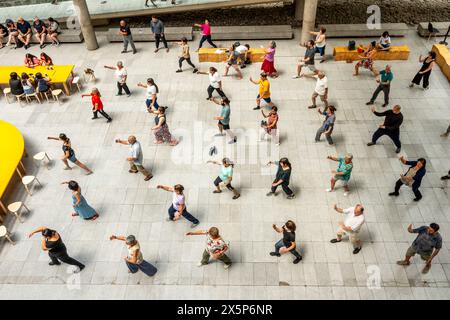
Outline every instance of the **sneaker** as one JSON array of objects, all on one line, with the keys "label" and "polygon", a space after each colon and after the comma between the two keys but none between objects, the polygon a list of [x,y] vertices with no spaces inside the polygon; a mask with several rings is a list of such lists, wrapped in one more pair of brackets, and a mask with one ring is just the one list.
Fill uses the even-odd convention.
[{"label": "sneaker", "polygon": [[130,97],[131,96],[131,92],[130,94],[127,94],[127,97]]},{"label": "sneaker", "polygon": [[429,90],[429,87],[424,87],[426,88],[422,88],[425,90]]},{"label": "sneaker", "polygon": [[302,257],[300,257],[296,258],[293,262],[293,264],[298,264],[302,259]]},{"label": "sneaker", "polygon": [[92,117],[91,120],[94,120],[100,118],[98,117]]},{"label": "sneaker", "polygon": [[235,137],[227,143],[231,144],[238,142],[237,141],[237,137]]},{"label": "sneaker", "polygon": [[193,228],[194,228],[199,225],[199,221],[198,223],[192,223],[190,227]]},{"label": "sneaker", "polygon": [[118,93],[117,92],[116,96],[120,96],[124,94]]},{"label": "sneaker", "polygon": [[417,202],[421,200],[423,198],[421,197],[419,198],[417,197],[412,200],[416,202]]},{"label": "sneaker", "polygon": [[218,133],[213,136],[218,137],[225,136],[225,134],[223,133]]},{"label": "sneaker", "polygon": [[298,75],[294,75],[293,77],[292,75],[292,79],[296,79],[300,77]]},{"label": "sneaker", "polygon": [[282,255],[280,253],[272,252],[270,252],[269,255],[271,256],[275,256],[279,257]]},{"label": "sneaker", "polygon": [[372,105],[375,103],[371,101],[370,101],[365,104],[367,105]]},{"label": "sneaker", "polygon": [[361,248],[360,246],[359,248],[355,248],[353,251],[353,254],[358,254],[360,252]]},{"label": "sneaker", "polygon": [[333,189],[329,188],[324,191],[328,192],[333,192]]},{"label": "sneaker", "polygon": [[131,169],[127,171],[130,173],[136,173],[139,171],[137,170],[131,170]]},{"label": "sneaker", "polygon": [[238,195],[235,195],[231,198],[234,200],[238,199],[240,196],[240,194],[236,194]]},{"label": "sneaker", "polygon": [[180,69],[176,70],[176,73],[181,73],[182,71],[183,70]]},{"label": "sneaker", "polygon": [[224,264],[224,268],[225,270],[229,268],[231,265],[232,264]]},{"label": "sneaker", "polygon": [[441,179],[442,180],[449,180],[450,178],[450,176],[448,175],[444,175],[446,176],[442,176]]},{"label": "sneaker", "polygon": [[330,243],[337,243],[343,241],[336,238],[333,239],[332,240],[331,238]]},{"label": "sneaker", "polygon": [[137,53],[137,50],[133,50],[133,55]]},{"label": "sneaker", "polygon": [[446,133],[441,134],[440,137],[448,137],[449,133],[445,132]]},{"label": "sneaker", "polygon": [[265,195],[267,196],[271,196],[275,194],[272,192],[270,192]]},{"label": "sneaker", "polygon": [[288,196],[287,195],[287,199],[294,199],[295,198],[295,194],[292,194]]},{"label": "sneaker", "polygon": [[201,262],[197,264],[197,267],[201,267],[206,265],[208,264],[204,264]]},{"label": "sneaker", "polygon": [[257,106],[252,109],[254,110],[259,110],[260,108],[260,106]]},{"label": "sneaker", "polygon": [[400,153],[401,149],[402,148],[398,148],[394,151],[397,153]]},{"label": "sneaker", "polygon": [[107,123],[110,123],[112,120],[113,119],[109,119],[108,118]]},{"label": "sneaker", "polygon": [[307,107],[309,108],[307,109],[313,109],[318,107],[316,105],[312,105]]},{"label": "sneaker", "polygon": [[145,179],[145,181],[149,181],[153,176],[154,175],[147,175],[149,176],[145,177],[144,181]]},{"label": "sneaker", "polygon": [[169,217],[168,218],[167,216],[166,221],[171,222],[173,221],[173,219]]},{"label": "sneaker", "polygon": [[389,105],[387,104],[386,103],[381,106],[383,107],[387,107]]},{"label": "sneaker", "polygon": [[399,193],[395,192],[392,192],[387,195],[391,196],[399,196]]},{"label": "sneaker", "polygon": [[411,263],[405,260],[401,260],[396,262],[398,266],[399,265],[406,266],[410,264]]},{"label": "sneaker", "polygon": [[195,67],[193,70],[193,73],[197,73],[198,71],[197,67],[196,69]]},{"label": "sneaker", "polygon": [[347,196],[349,195],[349,192],[343,192],[345,193],[342,195]]},{"label": "sneaker", "polygon": [[222,191],[220,190],[214,190],[213,193],[215,194],[222,193]]},{"label": "sneaker", "polygon": [[413,88],[414,87],[414,83],[411,83],[409,86],[409,88]]},{"label": "sneaker", "polygon": [[85,265],[81,265],[83,266],[77,267],[79,268],[75,270],[74,273],[78,273],[82,271],[85,267]]},{"label": "sneaker", "polygon": [[431,267],[431,265],[425,265],[425,266],[422,270],[422,274],[427,274],[429,271]]},{"label": "sneaker", "polygon": [[128,51],[127,50],[123,50],[123,51],[120,52],[122,53],[127,53]]},{"label": "sneaker", "polygon": [[367,142],[367,146],[371,146],[377,144],[373,142],[369,142],[368,144]]},{"label": "sneaker", "polygon": [[61,265],[61,263],[57,262],[59,263],[49,262],[50,267],[51,266],[56,265]]}]

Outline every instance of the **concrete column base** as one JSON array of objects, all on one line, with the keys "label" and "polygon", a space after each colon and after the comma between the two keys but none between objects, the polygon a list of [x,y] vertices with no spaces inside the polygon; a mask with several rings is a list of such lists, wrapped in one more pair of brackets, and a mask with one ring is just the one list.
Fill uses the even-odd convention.
[{"label": "concrete column base", "polygon": [[316,14],[318,2],[318,0],[304,0],[304,6],[303,19],[302,26],[301,41],[302,43],[307,41],[312,37],[309,33],[310,31],[314,31]]},{"label": "concrete column base", "polygon": [[93,28],[89,11],[87,5],[86,0],[73,0],[73,3],[78,16],[78,18],[86,46],[87,50],[95,50],[99,48],[95,32]]}]

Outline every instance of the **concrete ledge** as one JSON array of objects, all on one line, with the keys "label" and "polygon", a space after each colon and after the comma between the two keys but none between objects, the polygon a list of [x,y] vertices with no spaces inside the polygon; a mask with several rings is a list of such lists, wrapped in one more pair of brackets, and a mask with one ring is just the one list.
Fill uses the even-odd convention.
[{"label": "concrete ledge", "polygon": [[[410,51],[409,47],[405,45],[406,46],[392,46],[390,50],[384,51],[385,50],[375,52],[373,60],[408,60]],[[335,58],[335,61],[352,61],[361,60],[360,55],[356,50],[349,51],[347,47],[335,47],[333,54]]]},{"label": "concrete ledge", "polygon": [[450,52],[446,46],[442,44],[434,44],[432,48],[432,51],[436,53],[436,62],[440,67],[442,71],[447,78],[450,83]]},{"label": "concrete ledge", "polygon": [[[193,40],[192,27],[166,27],[164,33],[167,41],[179,41],[182,37],[186,37],[189,40]],[[131,28],[132,35],[135,42],[148,42],[155,41],[153,33],[151,32],[151,28]],[[119,33],[119,28],[110,28],[106,35],[108,42],[122,42],[123,38]]]},{"label": "concrete ledge", "polygon": [[[60,43],[79,43],[83,42],[83,35],[81,31],[82,30],[72,29],[61,29],[61,33],[58,35],[58,39]],[[35,43],[33,44],[39,43],[33,34],[32,38],[31,39],[31,43]],[[47,35],[46,39],[46,43],[50,43],[51,41],[49,36]],[[7,42],[7,38],[3,39],[4,44],[5,43]]]},{"label": "concrete ledge", "polygon": [[[449,26],[450,26],[450,22],[431,22],[434,28],[438,29],[440,31],[435,35],[438,36],[445,36]],[[429,37],[430,34],[428,30],[428,22],[420,22],[418,25],[417,30],[420,36],[425,37]]]},{"label": "concrete ledge", "polygon": [[391,37],[404,37],[407,33],[409,29],[405,23],[386,23],[382,24],[380,29],[368,29],[366,24],[331,24],[319,25],[318,31],[322,27],[326,28],[326,34],[328,38],[337,37],[380,37],[384,31],[388,31]]},{"label": "concrete ledge", "polygon": [[248,40],[255,39],[253,40],[262,39],[293,39],[292,25],[270,25],[268,26],[211,26],[212,38],[214,40]]}]

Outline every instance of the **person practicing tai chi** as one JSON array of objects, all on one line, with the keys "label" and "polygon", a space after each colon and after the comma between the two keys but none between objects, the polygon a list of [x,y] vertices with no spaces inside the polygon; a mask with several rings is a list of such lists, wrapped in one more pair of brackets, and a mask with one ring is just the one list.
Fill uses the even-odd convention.
[{"label": "person practicing tai chi", "polygon": [[[214,119],[218,121],[218,124],[219,134],[216,134],[216,136],[223,136],[226,134],[232,139],[227,143],[232,144],[237,142],[237,138],[231,130],[230,127],[230,119],[231,111],[230,102],[227,97],[221,98],[219,101],[217,98],[213,97],[211,101],[218,105],[222,106],[221,110],[220,115],[214,118]],[[225,131],[225,134],[222,132]]]},{"label": "person practicing tai chi", "polygon": [[217,189],[212,192],[216,194],[222,192],[220,185],[222,182],[226,187],[227,189],[233,192],[233,200],[239,199],[240,194],[231,184],[233,176],[233,172],[234,164],[231,160],[227,158],[223,158],[221,163],[217,161],[210,160],[206,162],[222,166],[219,176],[215,179],[214,184]]},{"label": "person practicing tai chi", "polygon": [[400,127],[403,122],[403,116],[401,112],[401,108],[399,105],[395,105],[392,110],[388,110],[383,112],[377,112],[373,106],[371,110],[376,116],[381,117],[385,117],[384,123],[375,131],[372,137],[372,141],[366,144],[367,146],[371,146],[376,144],[377,140],[384,135],[389,136],[394,143],[396,147],[395,153],[399,153],[401,150],[400,131]]},{"label": "person practicing tai chi", "polygon": [[275,244],[275,251],[269,253],[272,256],[280,257],[282,254],[290,252],[295,258],[293,262],[294,264],[298,264],[302,260],[302,256],[300,254],[296,249],[295,235],[296,227],[295,223],[291,220],[288,220],[283,226],[279,227],[275,224],[272,225],[272,228],[277,232],[283,234],[283,238]]},{"label": "person practicing tai chi", "polygon": [[261,101],[262,100],[263,100],[267,103],[269,107],[273,108],[275,106],[271,99],[270,86],[269,80],[267,78],[267,74],[263,72],[260,75],[260,79],[258,80],[253,80],[252,77],[249,78],[250,82],[254,83],[254,84],[259,86],[259,89],[256,101],[257,106],[252,109],[256,110],[260,109]]},{"label": "person practicing tai chi", "polygon": [[76,181],[71,180],[69,181],[62,182],[62,184],[67,184],[70,191],[72,191],[73,208],[75,212],[72,214],[72,218],[78,216],[86,220],[96,220],[99,216],[95,209],[94,209],[89,205],[84,197],[81,193],[81,188]]},{"label": "person practicing tai chi", "polygon": [[345,209],[340,208],[335,204],[333,209],[339,213],[344,215],[344,220],[338,223],[339,227],[336,234],[336,238],[330,240],[331,243],[337,243],[341,242],[344,235],[347,234],[349,235],[349,239],[353,246],[353,254],[358,254],[362,248],[362,244],[359,236],[359,232],[361,228],[365,221],[364,208],[360,203],[352,207]]},{"label": "person practicing tai chi", "polygon": [[366,105],[373,105],[378,95],[382,90],[384,94],[384,104],[381,106],[384,107],[388,106],[389,102],[389,95],[390,91],[391,83],[393,79],[393,74],[389,65],[386,65],[385,69],[380,71],[375,81],[379,84],[369,102],[366,103]]},{"label": "person practicing tai chi", "polygon": [[153,176],[150,171],[146,170],[143,165],[143,154],[142,150],[141,145],[137,140],[135,136],[130,135],[127,140],[116,139],[115,142],[121,144],[130,146],[129,155],[126,159],[130,165],[129,173],[135,173],[140,172],[145,176],[144,180],[146,181],[150,180]]},{"label": "person practicing tai chi", "polygon": [[389,196],[399,196],[399,192],[400,188],[404,184],[412,188],[413,194],[414,192],[415,197],[414,201],[419,201],[422,199],[422,195],[419,189],[422,180],[426,173],[426,159],[420,158],[416,161],[407,161],[402,155],[399,159],[402,164],[410,166],[409,170],[405,174],[401,174],[395,185],[395,189],[394,192],[389,193]]},{"label": "person practicing tai chi", "polygon": [[182,217],[191,222],[191,228],[195,227],[200,223],[199,220],[192,215],[187,211],[186,205],[185,196],[183,192],[184,188],[181,184],[177,184],[171,188],[170,186],[158,185],[156,189],[161,189],[165,191],[172,192],[173,197],[172,199],[172,203],[168,210],[168,216],[167,221],[174,221],[178,220]]}]

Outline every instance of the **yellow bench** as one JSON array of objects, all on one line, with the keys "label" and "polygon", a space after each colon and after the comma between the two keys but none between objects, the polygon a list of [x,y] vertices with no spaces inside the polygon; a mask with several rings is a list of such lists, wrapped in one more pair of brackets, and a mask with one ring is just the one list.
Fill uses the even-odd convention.
[{"label": "yellow bench", "polygon": [[450,52],[445,44],[434,44],[432,48],[432,51],[436,53],[436,62],[440,67],[442,71],[447,78],[450,83]]},{"label": "yellow bench", "polygon": [[[24,146],[24,140],[22,135],[16,127],[4,121],[0,120],[0,192],[0,207],[6,215],[7,210],[1,199],[5,192],[15,172],[18,170],[18,165],[22,169],[22,173],[25,173],[25,169],[21,161],[23,155],[25,151]],[[0,214],[0,222],[2,218]]]},{"label": "yellow bench", "polygon": [[[409,46],[403,45],[405,46],[393,46],[388,50],[377,50],[374,55],[374,60],[408,60],[410,52]],[[333,54],[335,58],[335,61],[352,61],[361,60],[360,55],[363,55],[354,50],[349,51],[347,47],[335,47]]]},{"label": "yellow bench", "polygon": [[[198,53],[199,57],[199,62],[223,62],[227,60],[229,54],[228,49],[222,48],[200,48]],[[253,62],[262,62],[266,53],[265,48],[250,48],[246,56]]]}]

